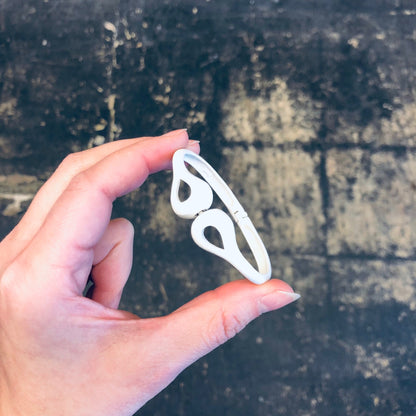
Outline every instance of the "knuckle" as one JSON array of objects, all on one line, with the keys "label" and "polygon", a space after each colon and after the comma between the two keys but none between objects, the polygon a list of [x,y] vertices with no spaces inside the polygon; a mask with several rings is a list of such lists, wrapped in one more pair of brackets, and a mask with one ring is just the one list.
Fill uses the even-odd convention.
[{"label": "knuckle", "polygon": [[79,152],[75,152],[77,153],[73,153],[69,154],[63,159],[58,168],[58,170],[63,171],[68,171],[72,172],[72,171],[76,170],[81,163],[81,153]]},{"label": "knuckle", "polygon": [[83,171],[83,164],[82,159],[81,152],[76,153],[72,153],[66,156],[62,161],[54,173],[54,177],[61,178],[66,187],[70,186],[79,187],[81,181],[77,178],[79,173]]},{"label": "knuckle", "polygon": [[[92,182],[89,174],[87,170],[80,170],[82,171],[76,173],[70,180],[68,185],[67,190],[71,192],[77,192],[85,189],[88,188],[91,183]],[[92,185],[91,187],[90,185],[91,189],[93,189]]]},{"label": "knuckle", "polygon": [[227,312],[229,313],[223,312],[222,315],[222,324],[223,332],[227,340],[233,337],[238,333],[245,327],[246,323],[242,321],[240,316],[238,314]]},{"label": "knuckle", "polygon": [[224,343],[235,336],[238,333],[245,327],[247,323],[237,314],[231,311],[221,308],[214,316],[209,325],[206,338],[206,342],[211,348],[215,348],[215,347]]}]

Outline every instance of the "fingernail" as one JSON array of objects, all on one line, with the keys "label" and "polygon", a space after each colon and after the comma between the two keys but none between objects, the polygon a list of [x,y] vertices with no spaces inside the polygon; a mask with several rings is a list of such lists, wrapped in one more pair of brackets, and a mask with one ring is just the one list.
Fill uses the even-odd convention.
[{"label": "fingernail", "polygon": [[198,140],[188,140],[188,144],[191,145],[195,144],[199,144],[201,142]]},{"label": "fingernail", "polygon": [[301,296],[300,294],[292,292],[280,291],[275,291],[262,297],[260,302],[264,309],[262,312],[266,312],[278,309],[283,307],[299,299]]},{"label": "fingernail", "polygon": [[163,137],[173,137],[187,132],[187,129],[176,129],[178,130],[171,131],[163,135]]}]

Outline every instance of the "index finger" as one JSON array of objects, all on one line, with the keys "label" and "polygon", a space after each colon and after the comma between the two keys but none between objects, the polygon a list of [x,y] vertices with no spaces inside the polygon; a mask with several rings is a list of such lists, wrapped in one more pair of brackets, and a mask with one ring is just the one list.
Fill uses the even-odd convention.
[{"label": "index finger", "polygon": [[[140,186],[145,180],[149,174],[169,167],[173,154],[177,149],[186,147],[188,143],[188,137],[185,131],[178,134],[161,137],[132,144],[116,151],[74,176],[61,195],[56,201],[45,221],[24,254],[30,257],[31,263],[35,262],[40,267],[35,269],[44,270],[42,280],[57,274],[63,274],[63,277],[52,277],[59,279],[71,276],[69,283],[75,284],[74,290],[79,293],[83,290],[92,262],[94,246],[98,243],[106,229],[111,218],[112,203],[116,198],[125,194]],[[46,266],[52,269],[45,271]]]},{"label": "index finger", "polygon": [[[74,176],[92,166],[102,159],[118,150],[136,143],[148,140],[154,140],[154,137],[142,137],[133,139],[127,139],[110,142],[100,146],[68,155],[51,176],[39,190],[36,194],[25,214],[16,226],[2,242],[7,248],[6,257],[10,262],[23,250],[36,234],[49,214],[50,210]],[[178,130],[167,134],[167,136],[177,134],[183,135],[183,131]],[[0,267],[0,271],[8,265],[3,263]]]}]

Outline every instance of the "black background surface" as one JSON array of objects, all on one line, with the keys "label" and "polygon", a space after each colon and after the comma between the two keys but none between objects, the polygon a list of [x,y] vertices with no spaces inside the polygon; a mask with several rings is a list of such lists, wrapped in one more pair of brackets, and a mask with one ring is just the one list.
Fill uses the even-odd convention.
[{"label": "black background surface", "polygon": [[[280,311],[259,318],[234,339],[194,364],[138,413],[144,416],[217,415],[274,415],[318,416],[416,415],[416,281],[416,176],[416,2],[409,0],[340,1],[336,0],[262,0],[240,1],[201,0],[1,1],[0,6],[0,238],[15,225],[34,193],[66,154],[112,140],[164,133],[170,129],[187,127],[191,138],[201,140],[201,153],[230,183],[264,238],[272,259],[274,276],[288,281],[303,298]],[[238,276],[228,265],[196,247],[190,238],[188,221],[175,218],[169,207],[170,174],[162,173],[152,176],[141,189],[116,202],[113,215],[127,217],[136,227],[135,264],[120,306],[144,317],[166,314],[197,295]]]}]

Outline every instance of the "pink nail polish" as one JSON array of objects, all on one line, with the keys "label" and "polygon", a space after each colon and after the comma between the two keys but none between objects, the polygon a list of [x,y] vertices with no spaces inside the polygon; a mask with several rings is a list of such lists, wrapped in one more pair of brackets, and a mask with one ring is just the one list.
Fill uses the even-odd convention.
[{"label": "pink nail polish", "polygon": [[164,137],[173,137],[187,132],[187,129],[179,129],[168,132],[162,136]]},{"label": "pink nail polish", "polygon": [[280,291],[275,291],[266,295],[261,298],[260,303],[262,308],[262,312],[266,312],[278,309],[283,307],[299,299],[301,296],[300,294],[292,292]]}]

